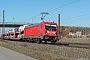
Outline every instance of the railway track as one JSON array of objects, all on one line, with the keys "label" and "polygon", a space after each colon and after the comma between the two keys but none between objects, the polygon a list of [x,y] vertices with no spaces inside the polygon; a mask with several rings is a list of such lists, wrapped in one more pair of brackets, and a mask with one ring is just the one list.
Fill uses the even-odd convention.
[{"label": "railway track", "polygon": [[[74,43],[66,42],[62,42],[52,43],[49,42],[44,44],[45,45],[50,45],[63,46],[68,47],[79,48],[90,49],[90,44],[88,43]],[[0,39],[0,41],[4,41],[2,42],[9,41],[13,41],[11,40],[4,40]],[[23,42],[21,41],[15,41],[18,42]],[[28,43],[32,43],[34,42],[30,42]],[[15,42],[14,40],[13,42]],[[36,44],[37,44],[37,43],[36,42]],[[42,42],[42,44],[43,44],[43,43]]]},{"label": "railway track", "polygon": [[60,45],[61,45],[69,47],[80,48],[90,49],[90,44],[88,43],[76,43],[64,42],[59,42],[55,44],[59,46]]}]

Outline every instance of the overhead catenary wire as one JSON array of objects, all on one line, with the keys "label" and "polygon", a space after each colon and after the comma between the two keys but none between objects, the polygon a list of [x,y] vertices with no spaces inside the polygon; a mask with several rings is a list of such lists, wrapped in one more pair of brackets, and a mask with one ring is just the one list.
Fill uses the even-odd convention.
[{"label": "overhead catenary wire", "polygon": [[85,14],[81,15],[68,18],[63,19],[61,20],[66,20],[70,19],[77,18],[85,16],[90,15],[89,13],[87,14]]},{"label": "overhead catenary wire", "polygon": [[[79,1],[80,0],[75,0],[75,1],[68,3],[59,7],[55,7],[55,8],[47,11],[48,13],[61,8],[69,5],[75,3]],[[29,19],[33,19],[41,15],[39,14],[37,14],[37,15]]]},{"label": "overhead catenary wire", "polygon": [[48,11],[49,12],[53,11],[60,8],[67,6],[74,3],[78,2],[80,0],[75,0],[75,1],[68,3],[59,7],[57,7],[53,9]]}]

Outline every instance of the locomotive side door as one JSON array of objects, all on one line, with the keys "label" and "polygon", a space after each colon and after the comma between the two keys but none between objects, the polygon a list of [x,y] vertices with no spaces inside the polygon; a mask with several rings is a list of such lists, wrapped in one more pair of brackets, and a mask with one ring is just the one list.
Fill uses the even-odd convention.
[{"label": "locomotive side door", "polygon": [[42,31],[43,33],[42,29],[42,25],[40,23],[39,28],[39,30],[38,35],[41,36],[42,36]]}]

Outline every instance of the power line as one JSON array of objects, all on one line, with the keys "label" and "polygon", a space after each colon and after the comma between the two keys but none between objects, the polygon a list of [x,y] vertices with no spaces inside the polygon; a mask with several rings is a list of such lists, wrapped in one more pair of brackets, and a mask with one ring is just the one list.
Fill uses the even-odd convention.
[{"label": "power line", "polygon": [[[51,10],[50,10],[46,12],[50,12],[63,7],[67,6],[74,3],[78,2],[80,0],[76,0],[76,1],[71,2],[67,4],[63,5],[59,7],[57,7]],[[41,15],[39,14],[35,16],[29,19],[33,19]]]},{"label": "power line", "polygon": [[90,14],[85,14],[77,16],[64,19],[61,20],[66,20],[75,18],[85,16],[90,15]]},{"label": "power line", "polygon": [[37,15],[31,18],[31,19],[35,19],[33,18],[40,16],[40,14]]},{"label": "power line", "polygon": [[53,11],[60,8],[67,6],[74,3],[78,2],[80,0],[76,0],[76,1],[71,2],[67,4],[63,5],[59,7],[57,7],[53,9],[48,11],[49,12]]}]

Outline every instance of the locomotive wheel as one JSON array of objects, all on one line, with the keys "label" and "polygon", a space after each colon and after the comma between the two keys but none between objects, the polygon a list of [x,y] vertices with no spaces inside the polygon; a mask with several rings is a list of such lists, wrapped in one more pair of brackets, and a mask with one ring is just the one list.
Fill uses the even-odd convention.
[{"label": "locomotive wheel", "polygon": [[46,41],[42,42],[44,41],[40,42],[43,44],[46,44],[48,42]]},{"label": "locomotive wheel", "polygon": [[25,38],[23,38],[22,41],[25,42]]},{"label": "locomotive wheel", "polygon": [[46,41],[43,43],[46,44],[48,42]]},{"label": "locomotive wheel", "polygon": [[40,44],[41,42],[41,40],[37,40],[37,43]]}]

